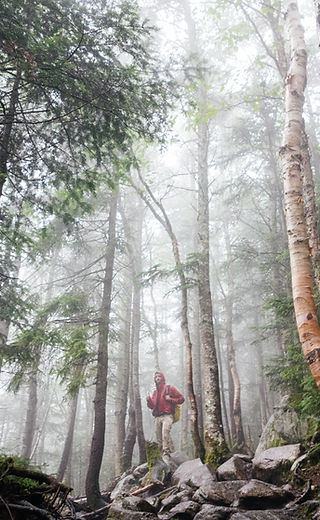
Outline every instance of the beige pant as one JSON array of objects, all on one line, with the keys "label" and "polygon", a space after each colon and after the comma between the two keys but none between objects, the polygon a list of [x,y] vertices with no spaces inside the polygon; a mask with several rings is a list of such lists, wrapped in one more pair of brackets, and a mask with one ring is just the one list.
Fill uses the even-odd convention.
[{"label": "beige pant", "polygon": [[173,422],[173,416],[170,414],[166,414],[161,416],[156,417],[155,423],[156,433],[156,437],[157,441],[160,451],[163,455],[168,454],[174,451],[173,442],[171,438],[170,432]]}]

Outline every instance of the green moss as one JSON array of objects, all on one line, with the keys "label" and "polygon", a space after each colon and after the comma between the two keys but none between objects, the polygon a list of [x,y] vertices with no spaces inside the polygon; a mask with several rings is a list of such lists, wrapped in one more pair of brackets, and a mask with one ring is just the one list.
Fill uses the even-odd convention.
[{"label": "green moss", "polygon": [[161,454],[157,443],[149,441],[145,442],[146,451],[147,463],[148,463],[149,475],[147,480],[147,484],[152,482],[152,476],[151,476],[153,469],[154,471],[156,461],[161,458]]},{"label": "green moss", "polygon": [[18,457],[13,457],[5,455],[0,455],[0,495],[8,497],[12,497],[17,496],[22,497],[26,497],[36,492],[40,492],[47,487],[45,484],[41,484],[37,481],[27,477],[22,477],[10,474],[10,469],[15,468],[20,470],[27,469],[25,470],[36,469],[28,464],[28,460]]},{"label": "green moss", "polygon": [[206,443],[206,449],[205,458],[204,462],[209,464],[212,469],[215,469],[225,461],[228,457],[230,455],[229,450],[225,442],[211,441],[210,443]]},{"label": "green moss", "polygon": [[272,442],[268,443],[267,448],[272,448],[277,447],[284,446],[288,444],[288,442],[279,435],[275,430],[274,434],[274,438]]},{"label": "green moss", "polygon": [[148,441],[147,440],[145,444],[146,448],[146,454],[148,466],[150,472],[153,470],[157,459],[161,458],[161,454],[157,443]]}]

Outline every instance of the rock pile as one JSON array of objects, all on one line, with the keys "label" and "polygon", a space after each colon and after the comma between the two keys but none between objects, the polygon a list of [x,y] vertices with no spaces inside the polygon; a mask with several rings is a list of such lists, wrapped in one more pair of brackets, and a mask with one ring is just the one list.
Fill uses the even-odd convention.
[{"label": "rock pile", "polygon": [[[108,513],[108,520],[175,520],[293,520],[320,519],[320,501],[319,490],[311,490],[311,486],[307,485],[304,491],[288,484],[292,464],[299,457],[301,449],[299,443],[275,448],[270,448],[258,454],[253,460],[242,454],[235,455],[222,465],[213,474],[207,464],[203,464],[200,459],[182,461],[181,454],[172,454],[173,464],[167,471],[165,486],[158,482],[150,485],[150,476],[146,463],[122,478],[111,493],[111,502]],[[131,494],[143,487],[148,488],[143,493],[136,495]],[[149,489],[147,484],[149,477]]]}]

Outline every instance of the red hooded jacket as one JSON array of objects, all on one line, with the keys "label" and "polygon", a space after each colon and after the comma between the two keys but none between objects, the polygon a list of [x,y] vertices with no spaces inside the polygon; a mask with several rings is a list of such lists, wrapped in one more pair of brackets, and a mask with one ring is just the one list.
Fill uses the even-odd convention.
[{"label": "red hooded jacket", "polygon": [[161,382],[157,384],[156,389],[153,393],[152,396],[147,398],[147,406],[151,409],[154,416],[157,416],[165,414],[170,414],[174,413],[174,406],[183,403],[185,399],[176,388],[171,385],[170,384],[168,394],[169,400],[165,399],[167,385],[166,384],[165,378],[163,373],[158,371],[157,374],[160,374],[161,378]]}]

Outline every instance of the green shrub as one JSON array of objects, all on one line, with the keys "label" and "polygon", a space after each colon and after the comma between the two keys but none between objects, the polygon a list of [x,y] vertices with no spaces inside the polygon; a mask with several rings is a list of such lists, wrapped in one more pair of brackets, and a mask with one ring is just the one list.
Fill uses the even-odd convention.
[{"label": "green shrub", "polygon": [[296,411],[302,415],[320,416],[320,393],[312,376],[303,355],[300,344],[296,344],[287,346],[287,351],[285,355],[280,357],[274,358],[265,370],[270,382],[270,386],[272,390],[282,390],[290,395],[290,403]]}]

